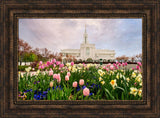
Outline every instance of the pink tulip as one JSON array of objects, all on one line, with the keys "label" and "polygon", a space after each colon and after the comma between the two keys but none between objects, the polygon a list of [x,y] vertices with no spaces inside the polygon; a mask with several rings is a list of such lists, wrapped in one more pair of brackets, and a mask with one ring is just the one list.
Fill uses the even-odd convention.
[{"label": "pink tulip", "polygon": [[56,65],[56,64],[54,64],[53,66],[55,69]]},{"label": "pink tulip", "polygon": [[70,71],[69,73],[68,71],[67,74],[70,78],[71,74]]},{"label": "pink tulip", "polygon": [[57,73],[57,79],[61,78],[59,73],[58,75]]},{"label": "pink tulip", "polygon": [[104,67],[103,65],[103,69],[106,69],[105,65]]},{"label": "pink tulip", "polygon": [[118,69],[117,65],[116,67],[115,67],[117,71]]},{"label": "pink tulip", "polygon": [[64,67],[64,64],[60,64],[60,68]]},{"label": "pink tulip", "polygon": [[49,73],[50,76],[53,75],[53,70],[50,70]]},{"label": "pink tulip", "polygon": [[38,69],[41,69],[41,66],[39,66]]},{"label": "pink tulip", "polygon": [[136,68],[138,70],[141,68],[137,65]]},{"label": "pink tulip", "polygon": [[71,62],[71,66],[75,65],[74,64],[74,62]]},{"label": "pink tulip", "polygon": [[120,62],[116,61],[116,65],[117,64]]},{"label": "pink tulip", "polygon": [[106,67],[106,71],[109,71],[108,67],[107,69]]},{"label": "pink tulip", "polygon": [[44,69],[46,67],[43,65],[42,64],[41,69]]},{"label": "pink tulip", "polygon": [[136,86],[137,84],[135,81],[134,85]]},{"label": "pink tulip", "polygon": [[69,76],[67,74],[65,77],[66,82],[67,81],[69,81]]},{"label": "pink tulip", "polygon": [[57,76],[57,74],[53,74],[53,78],[56,79],[57,79],[58,74]]},{"label": "pink tulip", "polygon": [[114,68],[115,67],[111,65],[110,68],[110,70],[113,70]]},{"label": "pink tulip", "polygon": [[36,69],[32,68],[33,71]]},{"label": "pink tulip", "polygon": [[60,76],[57,80],[58,84],[59,83],[61,82],[61,78]]},{"label": "pink tulip", "polygon": [[141,66],[142,66],[141,62],[137,62],[138,65]]},{"label": "pink tulip", "polygon": [[110,62],[107,66],[109,66],[107,67],[111,66],[111,64]]},{"label": "pink tulip", "polygon": [[40,60],[39,65],[42,65],[43,62],[41,61]]},{"label": "pink tulip", "polygon": [[129,65],[127,64],[129,63],[125,62],[125,66]]},{"label": "pink tulip", "polygon": [[90,90],[86,87],[87,88],[83,89],[83,95],[85,96],[89,96],[90,92]]},{"label": "pink tulip", "polygon": [[114,67],[116,68],[117,66],[115,63]]},{"label": "pink tulip", "polygon": [[53,81],[50,82],[50,87],[53,87]]},{"label": "pink tulip", "polygon": [[78,86],[76,85],[79,84],[75,81],[74,83],[73,81],[73,86],[74,88]]},{"label": "pink tulip", "polygon": [[50,61],[47,61],[47,65],[50,66],[51,65]]},{"label": "pink tulip", "polygon": [[80,78],[79,83],[81,86],[84,85],[84,81],[85,80],[81,79]]},{"label": "pink tulip", "polygon": [[117,65],[121,66],[121,63],[120,63]]},{"label": "pink tulip", "polygon": [[58,61],[57,60],[56,65],[60,65],[60,61]]},{"label": "pink tulip", "polygon": [[42,66],[43,65],[39,66],[39,69],[43,69]]},{"label": "pink tulip", "polygon": [[52,61],[53,65],[56,61],[56,59],[53,59]]},{"label": "pink tulip", "polygon": [[44,64],[44,67],[48,67],[50,65]]},{"label": "pink tulip", "polygon": [[122,63],[123,68],[125,65],[125,63]]},{"label": "pink tulip", "polygon": [[134,67],[131,69],[134,70]]}]

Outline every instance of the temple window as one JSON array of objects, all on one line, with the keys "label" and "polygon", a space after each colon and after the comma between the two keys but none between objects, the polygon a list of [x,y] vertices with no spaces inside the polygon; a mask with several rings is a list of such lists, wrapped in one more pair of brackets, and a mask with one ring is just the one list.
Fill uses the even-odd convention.
[{"label": "temple window", "polygon": [[86,49],[86,55],[90,55],[90,48],[88,46]]}]

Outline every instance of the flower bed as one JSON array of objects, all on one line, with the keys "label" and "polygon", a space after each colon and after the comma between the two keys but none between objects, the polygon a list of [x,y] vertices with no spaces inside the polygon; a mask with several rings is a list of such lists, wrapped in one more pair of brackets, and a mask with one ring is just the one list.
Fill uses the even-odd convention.
[{"label": "flower bed", "polygon": [[126,69],[127,63],[120,63],[118,62],[111,64],[110,63],[105,66],[99,66],[95,64],[81,64],[67,63],[65,66],[58,61],[54,59],[50,62],[45,63],[39,62],[39,70],[33,73],[29,71],[34,69],[30,67],[26,68],[26,72],[24,73],[19,72],[18,83],[19,96],[17,97],[21,100],[142,100],[142,84],[141,63],[138,61],[136,69],[132,68],[130,69]]}]

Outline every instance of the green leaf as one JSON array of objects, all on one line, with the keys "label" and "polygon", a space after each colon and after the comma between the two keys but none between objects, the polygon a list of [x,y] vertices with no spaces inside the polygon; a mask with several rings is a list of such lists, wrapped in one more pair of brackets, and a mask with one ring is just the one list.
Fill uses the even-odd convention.
[{"label": "green leaf", "polygon": [[50,98],[50,93],[48,91],[47,98],[48,100],[52,100]]},{"label": "green leaf", "polygon": [[118,86],[116,87],[114,88],[117,89],[115,88],[120,89],[123,91],[124,91],[124,89]]},{"label": "green leaf", "polygon": [[115,100],[114,96],[112,96],[108,89],[105,88],[105,91],[108,93],[112,100]]},{"label": "green leaf", "polygon": [[124,100],[124,93],[122,91],[121,99]]}]

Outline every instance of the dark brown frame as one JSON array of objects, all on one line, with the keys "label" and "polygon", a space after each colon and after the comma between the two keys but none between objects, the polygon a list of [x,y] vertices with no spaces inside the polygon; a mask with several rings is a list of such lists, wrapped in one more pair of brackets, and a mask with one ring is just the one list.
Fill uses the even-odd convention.
[{"label": "dark brown frame", "polygon": [[[111,1],[113,0],[95,0],[91,1],[87,0],[39,0],[0,0],[0,69],[1,67],[0,76],[0,117],[67,117],[118,117],[160,117],[160,86],[160,74],[159,76],[160,68],[160,59],[158,55],[160,52],[160,3],[158,0],[147,0],[143,1],[135,0],[122,0],[124,1],[117,0]],[[18,100],[17,95],[18,91],[17,87],[17,62],[18,56],[17,52],[18,38],[18,18],[26,18],[30,18],[34,17],[39,18],[39,17],[44,18],[52,17],[53,18],[142,18],[143,22],[143,38],[142,42],[143,66],[143,100],[135,101],[136,100],[124,101],[121,100],[117,101],[52,101],[22,101]]]}]

